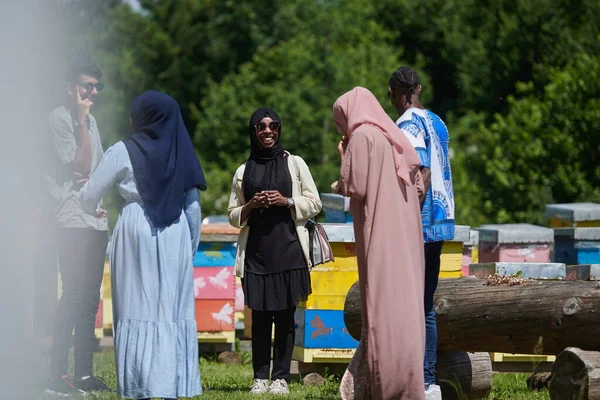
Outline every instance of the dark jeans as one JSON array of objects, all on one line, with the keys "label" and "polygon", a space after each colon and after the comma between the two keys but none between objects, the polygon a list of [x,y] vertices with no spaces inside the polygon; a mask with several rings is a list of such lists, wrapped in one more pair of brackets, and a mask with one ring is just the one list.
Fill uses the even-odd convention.
[{"label": "dark jeans", "polygon": [[[57,310],[54,328],[50,371],[51,377],[56,378],[67,374],[68,360],[68,355],[72,342],[74,346],[74,376],[79,377],[93,375],[93,352],[95,345],[94,333],[95,329],[95,319],[98,309],[108,238],[108,232],[89,229],[65,229],[59,230],[59,265],[62,283],[62,294]],[[72,338],[73,328],[75,328],[74,338]]]},{"label": "dark jeans", "polygon": [[440,268],[440,258],[444,241],[425,243],[424,247],[425,261],[425,289],[424,294],[425,328],[426,335],[425,342],[424,369],[424,380],[426,385],[435,384],[436,380],[437,344],[437,333],[436,316],[433,307],[433,299],[438,283]]},{"label": "dark jeans", "polygon": [[280,311],[262,311],[252,310],[252,356],[254,375],[254,379],[269,379],[269,370],[271,358],[271,350],[272,324],[275,323],[275,333],[273,353],[273,363],[272,380],[283,379],[290,382],[290,368],[291,360],[295,338],[295,326],[294,315],[296,307]]}]

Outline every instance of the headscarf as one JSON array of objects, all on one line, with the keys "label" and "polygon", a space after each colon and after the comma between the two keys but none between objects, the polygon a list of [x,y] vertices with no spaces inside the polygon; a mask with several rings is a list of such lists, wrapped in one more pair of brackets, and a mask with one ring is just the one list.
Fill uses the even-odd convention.
[{"label": "headscarf", "polygon": [[[277,113],[271,108],[262,107],[256,110],[252,115],[249,122],[249,132],[251,153],[246,163],[243,180],[243,185],[245,201],[250,201],[255,193],[265,190],[278,190],[283,196],[290,197],[289,189],[291,180],[286,154],[280,143],[282,128],[280,128],[279,134],[275,143],[271,148],[265,149],[261,147],[255,133],[255,125],[264,118],[268,117],[281,124],[281,121]],[[257,177],[257,164],[264,164],[264,172],[261,177]]]},{"label": "headscarf", "polygon": [[155,228],[163,228],[169,226],[179,218],[183,208],[185,191],[195,187],[206,191],[206,181],[200,164],[187,131],[177,102],[167,94],[155,91],[146,91],[132,101],[130,112],[134,132],[124,143],[128,151],[137,185],[146,213]]},{"label": "headscarf", "polygon": [[414,148],[404,133],[385,112],[376,98],[368,89],[361,87],[356,87],[338,98],[333,107],[333,119],[339,130],[349,138],[356,129],[364,124],[372,125],[378,128],[391,144],[393,149],[393,158],[397,176],[400,183],[407,185],[413,184],[410,177],[410,172],[420,165],[420,159]]}]

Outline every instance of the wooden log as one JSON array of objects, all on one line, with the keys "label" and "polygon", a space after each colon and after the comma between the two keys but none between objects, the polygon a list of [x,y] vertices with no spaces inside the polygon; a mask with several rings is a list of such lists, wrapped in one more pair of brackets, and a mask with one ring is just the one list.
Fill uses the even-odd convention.
[{"label": "wooden log", "polygon": [[[438,327],[438,349],[443,350],[476,352],[480,351],[523,354],[557,354],[567,347],[577,347],[588,350],[600,350],[600,319],[597,314],[600,309],[600,292],[595,282],[573,281],[540,281],[524,286],[487,286],[484,280],[474,278],[440,279],[434,301]],[[361,330],[359,286],[354,284],[347,295],[345,306],[345,320],[348,333],[359,339]],[[402,318],[401,310],[393,318]]]},{"label": "wooden log", "polygon": [[443,398],[447,400],[462,400],[487,398],[492,386],[492,364],[489,353],[481,352],[475,353],[439,351],[436,369],[437,381],[441,388],[442,392]]},{"label": "wooden log", "polygon": [[535,372],[527,378],[527,389],[535,391],[540,391],[549,387],[549,385],[551,378],[551,372]]},{"label": "wooden log", "polygon": [[557,358],[552,369],[552,376],[550,384],[550,396],[551,400],[600,400],[600,352],[594,351],[586,351],[576,348],[571,347],[564,350]]}]

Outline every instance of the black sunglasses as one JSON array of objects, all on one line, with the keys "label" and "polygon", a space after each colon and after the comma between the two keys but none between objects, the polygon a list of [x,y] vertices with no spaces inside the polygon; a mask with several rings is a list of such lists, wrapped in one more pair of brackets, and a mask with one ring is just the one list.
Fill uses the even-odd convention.
[{"label": "black sunglasses", "polygon": [[[269,127],[271,131],[278,133],[280,130],[281,124],[278,122],[272,121],[268,126]],[[255,129],[257,132],[261,132],[265,130],[266,130],[267,126],[267,124],[263,122],[260,122],[255,125]]]},{"label": "black sunglasses", "polygon": [[94,83],[85,82],[83,83],[79,83],[78,85],[84,88],[87,92],[91,92],[95,87],[98,92],[99,92],[104,88],[104,84],[100,83],[92,84]]}]

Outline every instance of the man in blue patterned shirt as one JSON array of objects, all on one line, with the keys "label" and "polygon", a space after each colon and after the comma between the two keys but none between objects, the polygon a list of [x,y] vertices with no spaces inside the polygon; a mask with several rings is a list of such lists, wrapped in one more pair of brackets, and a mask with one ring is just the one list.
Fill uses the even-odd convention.
[{"label": "man in blue patterned shirt", "polygon": [[441,392],[436,380],[437,327],[433,307],[433,297],[437,286],[440,267],[440,259],[444,241],[454,239],[454,202],[448,146],[449,136],[446,126],[439,116],[420,105],[419,96],[422,90],[417,73],[411,68],[401,67],[390,76],[388,97],[400,115],[397,124],[412,143],[421,159],[421,171],[426,191],[426,195],[422,208],[422,217],[425,260],[425,294],[424,299],[426,338],[426,348],[424,360],[424,374],[426,399],[441,399]]}]

